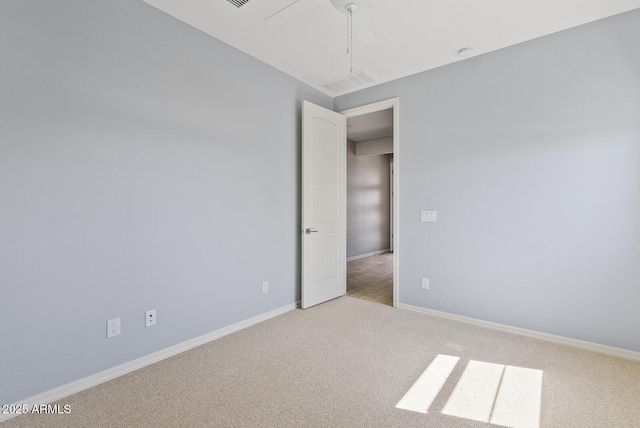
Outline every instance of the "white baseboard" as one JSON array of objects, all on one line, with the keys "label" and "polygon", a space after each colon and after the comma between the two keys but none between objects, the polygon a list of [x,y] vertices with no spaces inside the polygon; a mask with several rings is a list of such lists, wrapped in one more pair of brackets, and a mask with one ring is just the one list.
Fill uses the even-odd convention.
[{"label": "white baseboard", "polygon": [[425,314],[456,321],[467,323],[486,328],[515,334],[523,336],[547,341],[602,354],[626,359],[636,361],[640,361],[640,352],[633,351],[615,347],[555,335],[511,326],[482,320],[435,310],[401,303],[398,303],[397,308]]},{"label": "white baseboard", "polygon": [[[212,341],[296,309],[300,305],[296,302],[253,317],[164,349],[84,378],[22,400],[14,404],[26,405],[30,408],[37,404],[48,404],[53,402],[129,373]],[[12,414],[0,414],[0,423],[18,415]]]},{"label": "white baseboard", "polygon": [[390,252],[390,248],[386,248],[388,249],[384,249],[364,254],[347,258],[347,262],[348,262],[356,260],[363,258],[381,254],[385,253]]}]

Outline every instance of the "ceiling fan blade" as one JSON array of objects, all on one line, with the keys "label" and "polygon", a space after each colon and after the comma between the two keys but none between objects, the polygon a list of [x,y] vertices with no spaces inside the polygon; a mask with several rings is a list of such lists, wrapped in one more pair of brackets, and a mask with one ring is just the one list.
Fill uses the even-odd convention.
[{"label": "ceiling fan blade", "polygon": [[355,41],[358,46],[368,46],[372,44],[376,41],[376,35],[372,17],[369,8],[353,15],[354,32],[353,33]]},{"label": "ceiling fan blade", "polygon": [[264,21],[269,21],[269,23],[286,22],[297,17],[317,5],[318,0],[291,0],[290,2],[272,13],[268,16],[264,18]]}]

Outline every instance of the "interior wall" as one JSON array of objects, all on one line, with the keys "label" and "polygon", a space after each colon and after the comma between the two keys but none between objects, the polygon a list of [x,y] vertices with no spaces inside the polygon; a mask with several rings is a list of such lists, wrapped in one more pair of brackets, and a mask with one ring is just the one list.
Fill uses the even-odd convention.
[{"label": "interior wall", "polygon": [[359,256],[390,248],[390,176],[389,155],[355,156],[357,142],[349,140],[347,144],[348,149],[347,156],[347,258]]},{"label": "interior wall", "polygon": [[[0,403],[12,403],[234,323],[294,303],[299,297],[300,108],[302,98],[330,108],[331,98],[140,1],[4,0],[0,8],[0,94],[0,282],[2,305],[0,312]],[[122,318],[122,335],[106,340],[106,319]],[[157,309],[157,326],[144,328],[144,311]],[[270,281],[269,293],[262,294],[262,280]]]},{"label": "interior wall", "polygon": [[356,145],[356,156],[365,156],[379,154],[393,154],[393,137],[386,137],[384,138],[362,141],[358,141]]},{"label": "interior wall", "polygon": [[[399,196],[400,200],[400,302],[524,328],[632,350],[640,351],[638,303],[640,294],[640,103],[640,9],[616,16],[334,99],[336,111],[398,96],[400,100]],[[420,223],[420,210],[438,210],[438,223]],[[420,277],[431,278],[429,291],[420,288]]]}]

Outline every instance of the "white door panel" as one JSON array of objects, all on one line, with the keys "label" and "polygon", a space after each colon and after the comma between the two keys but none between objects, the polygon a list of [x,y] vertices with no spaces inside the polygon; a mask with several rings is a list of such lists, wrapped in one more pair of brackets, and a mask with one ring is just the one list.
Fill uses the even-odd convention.
[{"label": "white door panel", "polygon": [[346,118],[342,115],[308,102],[303,101],[302,174],[303,187],[302,204],[302,308],[306,308],[346,294]]}]

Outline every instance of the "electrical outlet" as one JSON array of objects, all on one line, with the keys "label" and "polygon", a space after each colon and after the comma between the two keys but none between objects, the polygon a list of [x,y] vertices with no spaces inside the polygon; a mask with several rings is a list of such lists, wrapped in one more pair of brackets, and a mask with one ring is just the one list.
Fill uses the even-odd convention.
[{"label": "electrical outlet", "polygon": [[146,327],[149,327],[155,325],[157,321],[156,314],[156,310],[154,309],[145,312],[145,323]]},{"label": "electrical outlet", "polygon": [[424,276],[421,280],[421,288],[425,290],[429,290],[429,278],[424,278]]},{"label": "electrical outlet", "polygon": [[268,293],[269,289],[269,282],[267,281],[263,281],[262,286],[262,292],[264,293]]},{"label": "electrical outlet", "polygon": [[117,319],[112,319],[107,321],[107,338],[111,338],[117,336],[121,334],[121,318],[115,318]]}]

